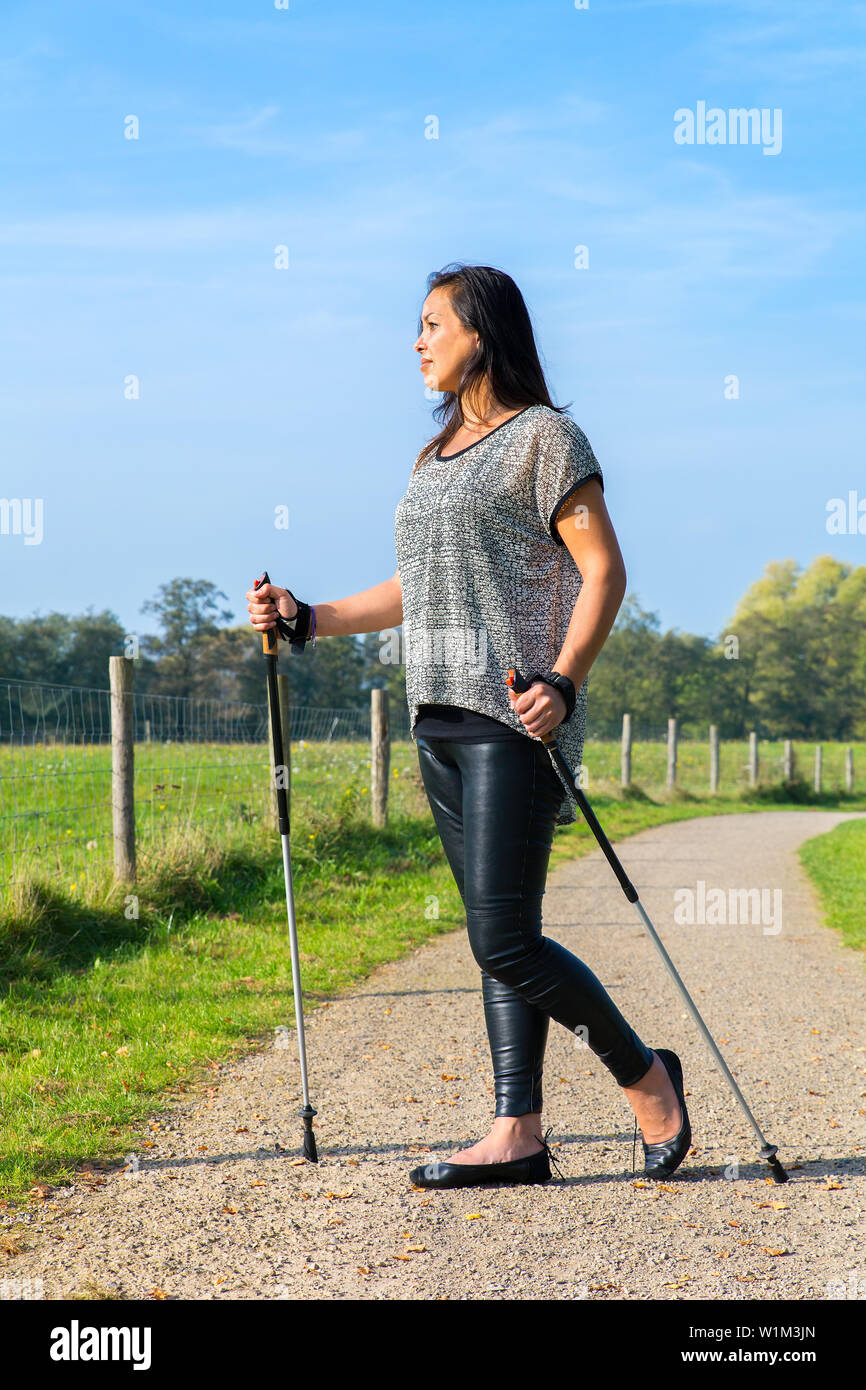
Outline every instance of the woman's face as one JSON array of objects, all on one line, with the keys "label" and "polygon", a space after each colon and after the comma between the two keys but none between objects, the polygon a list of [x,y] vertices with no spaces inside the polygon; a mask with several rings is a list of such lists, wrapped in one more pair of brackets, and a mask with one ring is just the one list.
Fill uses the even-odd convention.
[{"label": "woman's face", "polygon": [[465,328],[452,308],[447,290],[439,288],[429,292],[422,310],[422,331],[414,345],[420,356],[420,368],[426,386],[437,392],[457,391],[464,364],[480,345],[479,335]]}]

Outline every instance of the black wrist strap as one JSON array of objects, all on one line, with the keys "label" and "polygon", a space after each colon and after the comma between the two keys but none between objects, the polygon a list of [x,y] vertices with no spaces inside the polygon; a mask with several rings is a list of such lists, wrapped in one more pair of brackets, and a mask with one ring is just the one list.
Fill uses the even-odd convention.
[{"label": "black wrist strap", "polygon": [[312,614],[310,606],[295,597],[289,589],[287,592],[297,606],[297,611],[292,619],[286,619],[277,609],[276,618],[276,625],[279,635],[285,640],[289,641],[293,651],[303,651],[307,641],[310,639]]},{"label": "black wrist strap", "polygon": [[528,678],[529,682],[540,681],[550,684],[560,691],[565,701],[566,711],[562,723],[566,722],[571,716],[574,710],[576,702],[576,692],[572,680],[560,673],[551,671],[546,673],[535,671]]}]

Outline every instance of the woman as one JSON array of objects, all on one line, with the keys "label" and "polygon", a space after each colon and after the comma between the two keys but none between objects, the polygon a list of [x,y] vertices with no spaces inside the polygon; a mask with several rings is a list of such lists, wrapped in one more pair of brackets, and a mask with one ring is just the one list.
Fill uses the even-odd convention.
[{"label": "woman", "polygon": [[[568,763],[578,772],[584,736],[587,674],[608,635],[625,592],[624,562],[604,503],[602,471],[583,432],[549,397],[523,296],[509,276],[491,267],[457,265],[430,277],[415,344],[425,385],[442,393],[443,429],[420,453],[395,515],[396,572],[391,579],[362,593],[311,608],[274,584],[247,593],[250,621],[259,631],[276,625],[301,645],[310,636],[365,633],[403,625],[410,726],[429,803],[465,908],[471,950],[481,970],[483,1003],[495,1078],[495,1118],[487,1136],[443,1162],[421,1165],[409,1174],[415,1187],[443,1187],[548,1181],[552,1154],[541,1132],[543,1060],[550,1018],[579,1033],[626,1094],[642,1132],[646,1176],[666,1178],[678,1167],[692,1142],[679,1060],[673,1052],[651,1050],[637,1036],[590,969],[541,930],[541,909],[554,827],[576,819],[576,802],[540,738],[554,728]],[[532,677],[531,688],[517,696],[504,681],[511,666]]]}]

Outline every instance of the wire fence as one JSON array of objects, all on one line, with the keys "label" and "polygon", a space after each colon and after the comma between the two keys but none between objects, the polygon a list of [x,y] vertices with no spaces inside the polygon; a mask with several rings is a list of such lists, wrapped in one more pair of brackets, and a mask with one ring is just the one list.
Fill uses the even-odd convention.
[{"label": "wire fence", "polygon": [[[0,888],[34,875],[59,877],[74,894],[93,868],[110,870],[115,861],[110,690],[0,679]],[[134,838],[144,846],[158,842],[170,829],[179,826],[237,824],[268,813],[271,788],[268,705],[131,692],[134,751]],[[818,790],[861,792],[866,755],[864,745],[785,743],[781,740],[762,740],[751,748],[747,740],[726,740],[708,747],[709,731],[685,730],[676,732],[675,786],[691,791],[738,791],[754,784],[753,769],[759,765],[762,784],[789,781],[791,770]],[[372,733],[372,699],[362,707],[335,709],[290,705],[290,747],[318,759],[317,747],[350,745],[340,765],[321,769],[318,784],[306,768],[297,768],[299,785],[315,785],[315,796],[326,797],[347,768],[365,772]],[[670,723],[660,720],[631,727],[630,779],[641,787],[671,786]],[[621,740],[608,735],[610,720],[595,731],[590,714],[583,759],[588,793],[623,786]],[[389,737],[394,744],[410,739],[406,701],[390,700]]]},{"label": "wire fence", "polygon": [[[0,886],[8,886],[34,872],[64,878],[73,891],[91,869],[113,864],[111,691],[106,690],[0,679]],[[267,705],[133,692],[135,833],[140,842],[155,841],[177,825],[246,819],[267,809],[270,792],[270,749]],[[369,704],[364,708],[331,709],[290,706],[290,743],[297,745],[370,741],[371,713]],[[408,738],[408,717],[399,711],[391,719],[392,738]]]}]

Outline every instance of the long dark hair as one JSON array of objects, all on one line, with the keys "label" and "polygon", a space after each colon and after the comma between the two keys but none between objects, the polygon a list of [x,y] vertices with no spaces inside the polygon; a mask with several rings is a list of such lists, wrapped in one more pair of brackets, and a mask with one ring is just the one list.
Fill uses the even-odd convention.
[{"label": "long dark hair", "polygon": [[[448,290],[452,308],[465,328],[478,334],[481,346],[467,361],[460,379],[458,392],[447,391],[432,413],[443,423],[442,429],[425,447],[415,467],[420,466],[452,439],[464,422],[460,401],[461,392],[472,398],[487,378],[494,408],[512,410],[540,403],[562,414],[569,408],[553,405],[539,359],[530,318],[523,296],[513,279],[503,271],[492,267],[453,263],[427,277],[427,294],[440,287]],[[424,329],[419,313],[418,334]]]}]

